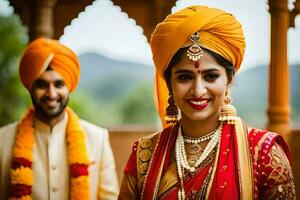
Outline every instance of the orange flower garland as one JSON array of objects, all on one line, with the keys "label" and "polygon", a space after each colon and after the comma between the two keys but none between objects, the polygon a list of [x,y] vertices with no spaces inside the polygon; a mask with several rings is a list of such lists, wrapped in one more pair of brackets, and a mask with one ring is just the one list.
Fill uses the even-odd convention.
[{"label": "orange flower garland", "polygon": [[[34,182],[34,179],[32,169],[32,165],[33,159],[32,154],[35,143],[33,123],[35,112],[33,108],[30,108],[27,113],[18,126],[15,143],[13,151],[12,165],[10,175],[9,199],[12,200],[18,199],[23,200],[31,200],[32,187]],[[90,188],[88,171],[89,161],[85,144],[85,135],[84,131],[80,125],[78,116],[69,107],[65,109],[69,118],[68,120],[66,138],[67,142],[68,158],[70,173],[70,198],[73,200],[82,200],[89,199],[89,195]]]}]

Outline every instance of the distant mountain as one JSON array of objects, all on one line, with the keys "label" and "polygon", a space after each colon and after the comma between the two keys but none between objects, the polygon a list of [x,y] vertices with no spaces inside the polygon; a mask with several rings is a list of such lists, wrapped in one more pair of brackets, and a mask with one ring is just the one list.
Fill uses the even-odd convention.
[{"label": "distant mountain", "polygon": [[107,100],[111,100],[113,98],[117,98],[123,95],[131,89],[143,83],[148,82],[152,85],[154,74],[154,68],[150,66],[143,64],[128,61],[124,61],[114,60],[99,54],[95,53],[86,53],[79,56],[80,61],[81,65],[81,79],[79,85],[79,90],[84,90],[94,94],[95,96],[103,98]]}]

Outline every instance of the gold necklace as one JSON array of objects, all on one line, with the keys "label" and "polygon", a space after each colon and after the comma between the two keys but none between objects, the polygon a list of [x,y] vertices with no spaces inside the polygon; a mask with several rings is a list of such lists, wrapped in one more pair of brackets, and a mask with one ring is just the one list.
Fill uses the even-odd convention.
[{"label": "gold necklace", "polygon": [[185,151],[184,140],[182,133],[182,128],[180,125],[179,129],[178,134],[175,145],[175,150],[177,169],[177,173],[179,178],[180,186],[179,190],[178,191],[178,200],[184,200],[185,198],[185,193],[184,189],[183,180],[184,171],[185,169],[191,171],[189,172],[194,172],[196,167],[198,167],[207,157],[217,145],[219,143],[221,134],[221,126],[215,131],[211,139],[205,148],[199,159],[194,159],[196,160],[193,166],[192,166],[188,163],[187,156]]}]

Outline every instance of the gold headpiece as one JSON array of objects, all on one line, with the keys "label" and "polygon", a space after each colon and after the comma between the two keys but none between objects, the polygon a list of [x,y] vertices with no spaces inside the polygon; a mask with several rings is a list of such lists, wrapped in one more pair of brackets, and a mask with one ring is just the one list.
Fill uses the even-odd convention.
[{"label": "gold headpiece", "polygon": [[188,56],[190,60],[194,61],[198,61],[199,60],[203,57],[204,53],[203,49],[200,46],[199,42],[198,42],[200,38],[200,34],[197,32],[195,33],[188,38],[192,41],[192,45],[188,48],[187,52],[187,56]]}]

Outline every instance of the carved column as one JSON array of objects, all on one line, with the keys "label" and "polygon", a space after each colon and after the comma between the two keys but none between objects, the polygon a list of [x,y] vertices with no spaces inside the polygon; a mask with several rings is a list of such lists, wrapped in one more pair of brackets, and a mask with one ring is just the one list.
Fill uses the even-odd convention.
[{"label": "carved column", "polygon": [[36,39],[36,38],[40,37],[44,37],[53,38],[54,33],[53,18],[53,13],[54,13],[53,9],[55,5],[57,0],[32,0],[31,3],[31,19],[29,27],[29,34],[30,40]]},{"label": "carved column", "polygon": [[269,11],[271,15],[271,47],[269,75],[269,95],[268,99],[269,103],[268,111],[267,111],[269,119],[268,123],[267,128],[272,131],[277,132],[285,136],[289,134],[291,129],[290,124],[290,109],[289,100],[290,90],[289,81],[290,79],[289,74],[289,70],[287,60],[287,32],[289,25],[289,11],[287,6],[288,4],[287,0],[269,0]]}]

